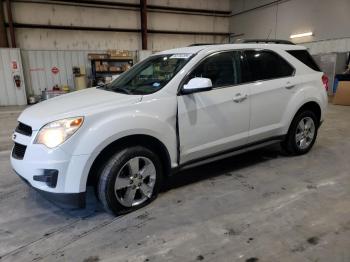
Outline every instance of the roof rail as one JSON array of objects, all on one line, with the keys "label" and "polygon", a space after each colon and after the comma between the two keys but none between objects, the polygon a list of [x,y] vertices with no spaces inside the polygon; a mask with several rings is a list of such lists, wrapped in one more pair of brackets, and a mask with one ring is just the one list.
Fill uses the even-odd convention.
[{"label": "roof rail", "polygon": [[196,46],[212,45],[219,45],[215,43],[196,43],[194,44],[189,45],[189,47]]},{"label": "roof rail", "polygon": [[240,39],[242,40],[237,40],[236,43],[270,43],[279,44],[296,45],[292,42],[287,40],[269,39]]}]

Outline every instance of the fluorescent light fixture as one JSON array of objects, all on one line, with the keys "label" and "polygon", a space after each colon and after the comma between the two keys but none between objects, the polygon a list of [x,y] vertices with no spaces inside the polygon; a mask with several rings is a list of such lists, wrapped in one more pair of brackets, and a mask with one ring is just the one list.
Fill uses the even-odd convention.
[{"label": "fluorescent light fixture", "polygon": [[313,32],[307,32],[305,33],[296,34],[290,35],[290,36],[291,39],[295,38],[299,38],[308,36],[312,36],[313,34]]}]

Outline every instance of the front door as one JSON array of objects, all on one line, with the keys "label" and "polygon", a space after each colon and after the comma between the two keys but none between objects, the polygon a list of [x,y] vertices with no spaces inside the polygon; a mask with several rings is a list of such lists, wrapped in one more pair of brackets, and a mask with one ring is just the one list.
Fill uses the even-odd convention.
[{"label": "front door", "polygon": [[191,78],[198,77],[210,78],[213,84],[213,90],[178,96],[178,113],[180,144],[180,163],[182,164],[186,162],[212,156],[243,145],[247,143],[249,127],[250,95],[249,85],[242,84],[241,68],[242,60],[241,52],[237,51],[226,51],[213,54],[208,57],[197,66],[185,80],[185,85]]}]

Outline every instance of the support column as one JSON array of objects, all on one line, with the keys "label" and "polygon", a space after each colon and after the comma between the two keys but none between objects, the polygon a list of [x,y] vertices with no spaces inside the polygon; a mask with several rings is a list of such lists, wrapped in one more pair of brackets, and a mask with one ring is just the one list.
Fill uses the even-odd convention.
[{"label": "support column", "polygon": [[10,38],[11,46],[12,48],[16,48],[16,44],[15,33],[13,23],[12,10],[10,0],[6,0],[6,5],[8,21],[10,34]]},{"label": "support column", "polygon": [[141,24],[141,28],[142,46],[142,50],[147,50],[147,0],[140,0],[140,6]]},{"label": "support column", "polygon": [[3,47],[8,47],[7,33],[5,25],[5,21],[3,5],[3,1],[1,0],[0,1],[0,48]]}]

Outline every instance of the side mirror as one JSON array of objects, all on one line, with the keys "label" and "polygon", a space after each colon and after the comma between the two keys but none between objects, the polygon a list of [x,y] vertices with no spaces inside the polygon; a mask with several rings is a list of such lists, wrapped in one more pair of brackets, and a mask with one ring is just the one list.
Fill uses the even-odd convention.
[{"label": "side mirror", "polygon": [[192,78],[187,84],[183,86],[182,90],[182,94],[191,94],[191,93],[207,91],[212,89],[212,83],[211,79],[207,78],[195,77],[196,78]]}]

